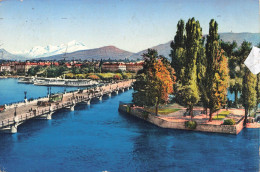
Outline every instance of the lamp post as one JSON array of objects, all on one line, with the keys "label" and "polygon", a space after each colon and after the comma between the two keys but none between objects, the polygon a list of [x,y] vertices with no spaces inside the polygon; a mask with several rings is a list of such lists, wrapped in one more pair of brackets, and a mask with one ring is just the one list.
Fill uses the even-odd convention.
[{"label": "lamp post", "polygon": [[49,91],[50,93],[49,89],[49,85],[47,88],[47,97],[49,97]]},{"label": "lamp post", "polygon": [[27,103],[27,98],[26,94],[27,96],[27,91],[24,91],[24,96],[25,94],[24,98],[24,102]]},{"label": "lamp post", "polygon": [[17,115],[17,110],[16,112],[17,108],[17,105],[15,105],[14,108],[15,108],[14,117],[18,116]]},{"label": "lamp post", "polygon": [[27,91],[24,91],[25,96],[24,99],[27,99],[26,95],[27,93]]}]

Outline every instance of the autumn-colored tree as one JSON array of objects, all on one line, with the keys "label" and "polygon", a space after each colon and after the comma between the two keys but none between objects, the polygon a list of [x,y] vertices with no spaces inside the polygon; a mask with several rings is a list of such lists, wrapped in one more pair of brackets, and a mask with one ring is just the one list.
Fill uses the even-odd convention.
[{"label": "autumn-colored tree", "polygon": [[134,88],[135,92],[133,94],[133,102],[138,105],[140,105],[155,106],[156,110],[156,114],[158,114],[158,110],[159,104],[163,104],[167,102],[169,94],[173,93],[173,85],[174,83],[172,73],[174,73],[174,70],[170,67],[169,62],[164,61],[167,60],[161,56],[158,56],[157,51],[152,49],[148,49],[148,53],[143,54],[144,62],[144,66],[143,70],[139,72],[136,78],[136,82],[134,84]]},{"label": "autumn-colored tree", "polygon": [[93,75],[90,75],[86,78],[94,80],[99,80],[100,79],[97,75],[91,74]]},{"label": "autumn-colored tree", "polygon": [[226,100],[229,78],[228,61],[224,54],[224,51],[220,48],[219,43],[219,37],[217,33],[218,27],[218,26],[217,22],[212,19],[210,22],[209,31],[209,35],[207,36],[206,51],[207,61],[207,65],[205,77],[204,84],[206,88],[206,97],[205,101],[207,102],[208,107],[210,111],[210,116],[209,121],[212,121],[212,114],[218,110],[221,106],[225,104]]},{"label": "autumn-colored tree", "polygon": [[114,78],[112,79],[119,80],[121,79],[120,75],[116,74],[112,77]]},{"label": "autumn-colored tree", "polygon": [[149,69],[148,78],[148,84],[149,88],[148,90],[150,93],[153,102],[154,102],[156,109],[156,116],[158,113],[159,104],[163,104],[167,102],[169,98],[168,99],[169,94],[172,94],[173,92],[173,83],[170,72],[168,71],[166,66],[162,63],[161,59],[159,59],[154,62],[153,66],[154,67]]},{"label": "autumn-colored tree", "polygon": [[256,75],[250,72],[248,68],[244,68],[245,72],[243,79],[243,86],[242,93],[243,105],[245,109],[245,113],[244,126],[246,125],[247,119],[248,114],[250,110],[254,108],[256,106],[257,98],[257,93],[255,87],[256,89],[256,82],[257,80]]}]

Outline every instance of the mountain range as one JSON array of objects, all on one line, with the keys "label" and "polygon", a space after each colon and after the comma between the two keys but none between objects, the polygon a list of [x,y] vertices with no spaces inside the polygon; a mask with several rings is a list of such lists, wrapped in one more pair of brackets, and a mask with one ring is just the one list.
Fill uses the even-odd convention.
[{"label": "mountain range", "polygon": [[13,53],[16,55],[21,56],[28,58],[35,58],[52,56],[54,55],[68,53],[77,51],[81,50],[85,50],[89,48],[84,44],[80,42],[78,42],[74,40],[66,44],[62,44],[57,46],[49,45],[45,47],[40,46],[36,46],[29,50],[27,50]]},{"label": "mountain range", "polygon": [[[46,60],[59,60],[64,58],[64,57],[68,60],[74,59],[89,60],[93,59],[97,60],[104,59],[109,59],[117,60],[126,58],[131,60],[142,59],[141,55],[147,51],[147,49],[136,53],[126,51],[118,48],[114,46],[107,46],[99,48],[92,49],[88,49],[86,45],[82,43],[76,41],[72,41],[67,44],[62,44],[57,46],[49,45],[45,47],[38,46],[34,47],[30,50],[20,52],[16,52],[11,54],[4,49],[0,49],[0,59],[11,60],[39,59]],[[235,40],[239,46],[244,40],[252,42],[252,45],[257,45],[260,41],[260,33],[234,33],[228,32],[230,33],[220,33],[220,39],[231,42]],[[164,55],[165,57],[169,58],[170,50],[171,50],[170,45],[171,41],[150,48],[156,49],[160,55]]]}]

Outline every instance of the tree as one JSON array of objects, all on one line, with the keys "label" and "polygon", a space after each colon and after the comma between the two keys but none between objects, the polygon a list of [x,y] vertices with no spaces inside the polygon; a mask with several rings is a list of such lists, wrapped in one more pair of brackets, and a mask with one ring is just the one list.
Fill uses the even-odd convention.
[{"label": "tree", "polygon": [[196,19],[192,18],[188,20],[185,26],[185,31],[184,28],[184,23],[181,19],[177,26],[177,31],[174,40],[171,45],[172,49],[171,51],[172,61],[172,65],[176,73],[176,79],[175,96],[178,103],[187,107],[187,111],[189,111],[190,116],[193,117],[192,113],[193,111],[193,106],[198,102],[199,98],[199,89],[197,81],[197,60],[199,55],[203,54],[202,45],[202,30],[200,26],[199,21],[194,21]]},{"label": "tree", "polygon": [[[258,74],[257,75],[257,83],[256,88],[257,96],[257,100],[256,109],[258,109],[258,105],[260,104],[260,73]],[[260,41],[257,46],[259,49],[260,47]]]},{"label": "tree", "polygon": [[256,109],[258,109],[258,106],[260,102],[260,74],[257,74],[257,78],[256,89],[257,98]]},{"label": "tree", "polygon": [[155,106],[156,110],[156,116],[158,113],[159,104],[163,104],[167,102],[169,94],[173,93],[173,86],[174,82],[172,79],[172,75],[169,70],[170,69],[172,73],[174,73],[173,69],[170,67],[169,62],[165,61],[165,59],[158,55],[157,51],[152,49],[148,49],[148,53],[143,54],[144,64],[144,66],[143,70],[139,71],[136,78],[136,82],[134,84],[134,88],[135,92],[133,94],[133,102],[138,105],[141,106],[145,105],[148,106]]},{"label": "tree", "polygon": [[170,47],[171,45],[171,52],[170,56],[172,59],[171,65],[174,69],[176,72],[176,78],[178,81],[181,77],[181,70],[183,66],[184,51],[185,47],[185,24],[183,20],[179,20],[178,24],[177,25],[177,29],[176,34],[174,38],[174,41],[172,41]]},{"label": "tree", "polygon": [[159,59],[154,62],[154,68],[151,68],[150,67],[148,76],[149,78],[148,82],[150,95],[152,95],[153,101],[156,107],[156,115],[158,114],[158,110],[159,104],[163,104],[167,102],[168,100],[168,95],[172,93],[173,93],[173,82],[170,73],[167,69],[167,68],[160,59]]},{"label": "tree", "polygon": [[[248,56],[249,52],[250,54],[252,44],[250,43],[251,42],[243,41],[241,45],[237,51],[234,51],[230,59],[229,58],[230,77],[230,86],[229,88],[230,92],[235,94],[235,99],[234,104],[236,107],[238,100],[238,93],[242,91],[243,83],[244,69],[245,67],[244,62]],[[235,47],[235,43],[233,43],[229,45],[232,47],[228,49]],[[230,51],[232,50],[227,50]]]},{"label": "tree", "polygon": [[256,105],[257,99],[256,101],[257,96],[256,89],[256,75],[255,75],[248,70],[250,69],[245,68],[245,74],[243,78],[243,86],[242,93],[243,105],[245,109],[245,113],[244,126],[246,126],[247,118],[249,111],[255,107]]},{"label": "tree", "polygon": [[220,44],[221,48],[225,51],[225,55],[229,58],[230,58],[234,55],[234,51],[237,47],[237,45],[236,41],[231,42],[233,43],[230,42],[226,42],[222,40],[221,39]]},{"label": "tree", "polygon": [[218,26],[217,22],[212,19],[210,22],[209,27],[209,34],[207,37],[206,48],[207,64],[204,85],[206,88],[206,96],[205,100],[207,103],[208,107],[210,110],[210,114],[209,121],[212,121],[212,114],[218,110],[226,101],[227,89],[229,80],[229,76],[228,63],[227,59],[224,54],[224,51],[220,48],[219,43],[219,37],[217,32],[218,30]]}]

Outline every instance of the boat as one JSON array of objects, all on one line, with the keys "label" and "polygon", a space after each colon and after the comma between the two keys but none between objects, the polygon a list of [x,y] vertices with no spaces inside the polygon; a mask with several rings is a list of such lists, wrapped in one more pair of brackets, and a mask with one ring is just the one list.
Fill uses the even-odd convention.
[{"label": "boat", "polygon": [[18,79],[18,83],[32,84],[34,83],[35,78],[33,77],[22,77]]},{"label": "boat", "polygon": [[85,87],[95,85],[99,84],[98,83],[98,82],[93,80],[87,79],[65,79],[49,78],[44,78],[40,79],[35,79],[33,83],[34,85],[49,86],[60,86],[77,87]]}]

